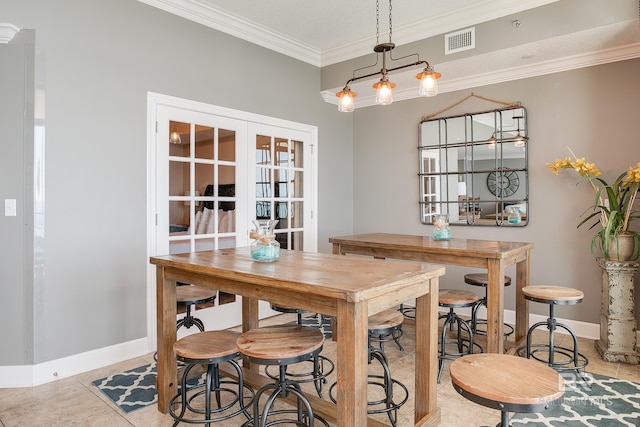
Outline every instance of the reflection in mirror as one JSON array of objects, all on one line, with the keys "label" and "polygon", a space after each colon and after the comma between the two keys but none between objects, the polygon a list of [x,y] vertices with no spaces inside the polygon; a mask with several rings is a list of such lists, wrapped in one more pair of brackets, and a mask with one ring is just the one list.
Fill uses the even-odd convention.
[{"label": "reflection in mirror", "polygon": [[526,109],[518,104],[503,109],[424,120],[420,123],[418,152],[419,158],[420,217],[422,223],[431,225],[435,214],[448,214],[450,225],[525,226],[528,222],[528,139]]}]

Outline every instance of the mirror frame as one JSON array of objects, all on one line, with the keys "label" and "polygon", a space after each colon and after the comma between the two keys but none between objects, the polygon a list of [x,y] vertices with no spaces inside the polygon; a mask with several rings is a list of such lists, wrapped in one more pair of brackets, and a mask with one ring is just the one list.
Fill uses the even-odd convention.
[{"label": "mirror frame", "polygon": [[419,207],[420,221],[431,226],[433,215],[447,213],[450,225],[464,225],[525,227],[529,221],[528,156],[529,141],[526,109],[518,103],[511,106],[498,109],[438,118],[423,119],[419,125],[418,159],[419,163]]}]

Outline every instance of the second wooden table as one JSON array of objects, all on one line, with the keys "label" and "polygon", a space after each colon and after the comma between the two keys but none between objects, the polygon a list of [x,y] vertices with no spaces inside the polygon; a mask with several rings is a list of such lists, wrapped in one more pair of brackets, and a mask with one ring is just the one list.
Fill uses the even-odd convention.
[{"label": "second wooden table", "polygon": [[[424,262],[430,262],[488,269],[487,304],[487,347],[485,351],[491,353],[504,353],[503,331],[504,315],[504,291],[502,279],[505,274],[505,267],[516,264],[516,296],[520,295],[522,288],[529,285],[530,267],[530,252],[533,248],[533,243],[463,239],[455,238],[448,240],[436,240],[431,237],[381,233],[373,233],[330,238],[329,240],[333,245],[333,253],[341,255],[350,254],[368,255],[377,258],[392,258]],[[516,297],[516,323],[515,327],[516,343],[524,339],[528,329],[528,301],[520,297]]]}]

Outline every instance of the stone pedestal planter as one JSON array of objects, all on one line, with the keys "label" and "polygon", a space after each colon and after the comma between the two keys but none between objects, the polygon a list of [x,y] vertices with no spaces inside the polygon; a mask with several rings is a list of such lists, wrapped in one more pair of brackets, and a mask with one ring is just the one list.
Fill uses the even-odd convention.
[{"label": "stone pedestal planter", "polygon": [[635,316],[634,289],[634,277],[640,266],[640,262],[624,261],[610,261],[598,257],[598,262],[602,270],[602,299],[600,317],[600,340],[594,341],[595,348],[604,360],[610,362],[620,362],[632,364],[640,364],[640,353],[638,352],[636,331],[637,323]]}]

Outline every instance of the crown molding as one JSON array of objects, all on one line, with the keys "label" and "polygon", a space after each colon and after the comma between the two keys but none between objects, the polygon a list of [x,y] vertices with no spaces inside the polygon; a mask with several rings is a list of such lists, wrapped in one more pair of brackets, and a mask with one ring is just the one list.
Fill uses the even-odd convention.
[{"label": "crown molding", "polygon": [[[318,67],[334,64],[370,53],[373,46],[371,37],[321,52],[285,36],[199,0],[137,0],[140,2],[217,30]],[[560,0],[520,0],[516,2],[512,0],[480,0],[470,7],[460,8],[453,12],[415,22],[409,25],[394,28],[395,44],[400,45],[428,38],[464,27],[551,3]]]},{"label": "crown molding", "polygon": [[196,0],[138,0],[138,1],[195,22],[274,51],[316,66],[320,68],[320,52],[310,47],[253,23]]},{"label": "crown molding", "polygon": [[5,44],[9,43],[20,30],[20,28],[12,24],[8,23],[4,23],[0,22],[0,43]]},{"label": "crown molding", "polygon": [[[464,78],[442,81],[439,85],[439,93],[444,93],[473,88],[494,84],[550,74],[609,63],[640,58],[640,42],[627,45],[598,51],[564,57],[559,59],[539,62],[501,70],[497,70]],[[394,91],[394,102],[418,98],[417,87]],[[360,96],[355,99],[355,108],[363,108],[375,105],[375,93],[372,89],[370,95]],[[342,87],[321,91],[321,96],[325,102],[337,105],[338,99],[335,95]],[[406,78],[412,78],[416,70],[395,74]],[[363,81],[363,85],[369,85],[377,80],[374,79]]]}]

